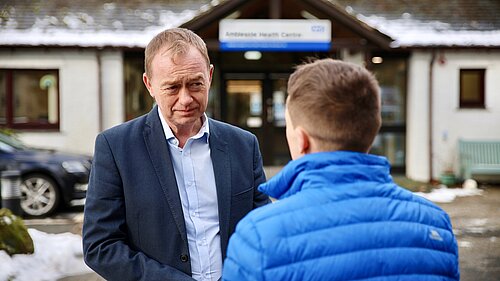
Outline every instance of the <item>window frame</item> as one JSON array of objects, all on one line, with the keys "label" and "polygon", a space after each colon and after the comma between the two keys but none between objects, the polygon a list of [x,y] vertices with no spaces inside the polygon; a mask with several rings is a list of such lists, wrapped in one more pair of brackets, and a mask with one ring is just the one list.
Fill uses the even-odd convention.
[{"label": "window frame", "polygon": [[[0,127],[4,127],[12,129],[23,130],[40,130],[59,131],[60,127],[61,108],[60,103],[60,80],[59,69],[50,68],[44,69],[15,68],[0,68],[0,71],[5,72],[5,90],[6,98],[5,96],[6,105],[5,109],[6,117],[5,115],[6,121],[5,123],[0,123]],[[42,123],[34,122],[18,123],[14,123],[14,90],[14,72],[18,71],[41,71],[54,72],[56,77],[57,83],[57,122],[53,123]]]},{"label": "window frame", "polygon": [[[460,68],[459,71],[459,109],[482,109],[486,108],[485,101],[485,88],[486,80],[485,82],[486,72],[486,68]],[[463,100],[464,92],[464,88],[462,87],[463,79],[463,73],[467,72],[480,72],[479,80],[480,79],[479,87],[478,92],[479,90],[479,99],[476,101],[469,101]]]}]

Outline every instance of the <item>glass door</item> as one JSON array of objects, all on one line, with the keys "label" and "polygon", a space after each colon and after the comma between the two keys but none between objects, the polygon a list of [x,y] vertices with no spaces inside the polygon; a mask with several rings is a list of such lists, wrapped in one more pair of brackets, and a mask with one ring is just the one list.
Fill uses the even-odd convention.
[{"label": "glass door", "polygon": [[269,74],[269,81],[271,88],[271,93],[267,99],[267,108],[268,112],[267,119],[267,123],[269,127],[270,135],[272,135],[272,144],[269,144],[270,154],[272,155],[272,159],[268,163],[268,165],[277,166],[285,165],[291,159],[286,138],[285,117],[285,109],[287,94],[286,88],[289,74]]},{"label": "glass door", "polygon": [[226,87],[227,97],[226,101],[227,105],[226,113],[227,111],[226,121],[237,126],[252,129],[253,133],[258,133],[262,127],[263,120],[263,108],[262,104],[263,92],[263,80],[251,80],[226,80]]},{"label": "glass door", "polygon": [[225,74],[223,81],[224,89],[222,101],[222,116],[225,121],[229,123],[252,132],[257,136],[263,156],[264,165],[269,166],[285,165],[290,159],[285,133],[285,114],[286,86],[288,74],[269,74],[259,73],[243,74],[239,73],[237,74]]},{"label": "glass door", "polygon": [[391,164],[391,172],[399,174],[404,174],[406,167],[406,115],[407,63],[406,57],[402,57],[394,56],[390,57],[381,55],[380,58],[383,58],[383,62],[371,65],[371,69],[376,76],[380,86],[382,107],[381,106],[382,126],[372,146],[371,153],[385,156]]}]

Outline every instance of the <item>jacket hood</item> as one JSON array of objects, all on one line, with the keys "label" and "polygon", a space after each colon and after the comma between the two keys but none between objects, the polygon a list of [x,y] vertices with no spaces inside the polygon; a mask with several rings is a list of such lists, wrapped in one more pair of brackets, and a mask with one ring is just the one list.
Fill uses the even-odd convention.
[{"label": "jacket hood", "polygon": [[[260,185],[258,190],[276,199],[283,199],[292,195],[300,191],[304,188],[310,188],[315,186],[315,179],[327,177],[330,182],[341,183],[354,182],[359,180],[368,181],[374,181],[384,183],[388,183],[392,181],[390,174],[390,165],[385,157],[363,153],[344,151],[336,151],[332,152],[323,152],[307,154],[300,158],[289,162],[282,170],[267,182]],[[310,182],[306,186],[304,182]],[[318,183],[324,182],[319,179]]]}]

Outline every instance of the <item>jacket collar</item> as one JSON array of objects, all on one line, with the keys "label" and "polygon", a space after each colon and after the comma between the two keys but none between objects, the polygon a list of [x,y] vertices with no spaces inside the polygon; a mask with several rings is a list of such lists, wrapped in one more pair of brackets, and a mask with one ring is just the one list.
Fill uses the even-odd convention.
[{"label": "jacket collar", "polygon": [[[276,199],[283,199],[312,186],[317,186],[319,185],[304,184],[313,177],[320,177],[331,186],[336,183],[344,183],[362,180],[366,180],[382,182],[391,182],[390,169],[390,165],[385,157],[362,153],[346,151],[335,151],[333,152],[321,152],[308,154],[298,159],[291,161],[277,174],[267,182],[259,186],[260,191]],[[325,185],[320,186],[325,188]]]},{"label": "jacket collar", "polygon": [[147,116],[143,134],[148,153],[163,191],[165,198],[169,206],[179,232],[186,246],[188,244],[184,220],[180,199],[170,154],[163,129],[158,113],[158,107],[156,105]]},{"label": "jacket collar", "polygon": [[223,259],[225,259],[229,237],[229,230],[231,225],[237,223],[231,221],[231,186],[231,178],[232,168],[230,162],[230,156],[228,148],[227,137],[224,130],[221,127],[217,121],[208,118],[208,122],[210,129],[210,136],[209,141],[217,191],[219,218],[220,226],[221,250]]}]

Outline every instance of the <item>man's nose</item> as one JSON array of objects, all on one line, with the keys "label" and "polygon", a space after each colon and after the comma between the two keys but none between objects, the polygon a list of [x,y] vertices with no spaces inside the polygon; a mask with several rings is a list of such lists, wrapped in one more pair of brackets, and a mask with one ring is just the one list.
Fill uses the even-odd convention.
[{"label": "man's nose", "polygon": [[183,87],[180,89],[179,96],[179,101],[181,105],[185,105],[185,106],[190,104],[193,100],[193,99],[187,87]]}]

